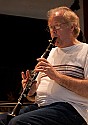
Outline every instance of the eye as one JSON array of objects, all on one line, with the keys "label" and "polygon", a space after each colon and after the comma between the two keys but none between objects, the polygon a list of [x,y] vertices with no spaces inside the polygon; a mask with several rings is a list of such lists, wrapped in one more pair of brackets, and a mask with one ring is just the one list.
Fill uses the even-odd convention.
[{"label": "eye", "polygon": [[58,25],[54,27],[56,28],[54,29],[59,30],[60,28],[60,26]]}]

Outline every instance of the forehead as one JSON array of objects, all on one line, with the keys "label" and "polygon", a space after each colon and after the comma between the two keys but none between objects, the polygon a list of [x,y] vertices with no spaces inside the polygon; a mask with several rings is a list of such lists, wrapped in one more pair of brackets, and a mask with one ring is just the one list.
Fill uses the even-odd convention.
[{"label": "forehead", "polygon": [[62,10],[58,10],[60,11],[53,11],[50,15],[48,19],[48,22],[54,21],[63,22],[64,21],[64,17],[63,14],[64,16],[64,11]]},{"label": "forehead", "polygon": [[49,25],[53,23],[64,23],[65,22],[63,17],[64,16],[60,15],[55,16],[57,15],[53,15],[49,17],[48,22]]}]

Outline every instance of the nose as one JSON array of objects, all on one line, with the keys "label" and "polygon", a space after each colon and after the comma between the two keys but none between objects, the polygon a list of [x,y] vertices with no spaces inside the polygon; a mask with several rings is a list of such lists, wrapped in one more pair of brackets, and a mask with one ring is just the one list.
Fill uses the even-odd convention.
[{"label": "nose", "polygon": [[54,30],[50,31],[51,37],[54,38],[52,37],[57,37],[57,31],[53,29]]}]

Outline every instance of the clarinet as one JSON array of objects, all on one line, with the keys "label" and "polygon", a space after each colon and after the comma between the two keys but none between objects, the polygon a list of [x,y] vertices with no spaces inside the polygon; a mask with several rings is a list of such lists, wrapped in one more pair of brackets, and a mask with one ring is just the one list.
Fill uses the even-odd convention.
[{"label": "clarinet", "polygon": [[[36,73],[34,73],[33,77],[30,79],[29,80],[27,83],[20,96],[18,99],[18,101],[16,105],[10,114],[9,112],[7,116],[7,121],[8,121],[15,116],[17,116],[18,115],[21,108],[22,104],[23,97],[27,97],[28,92],[30,91],[31,87],[35,80],[38,74],[38,72]],[[58,37],[54,37],[51,41],[50,39],[50,42],[48,46],[45,51],[41,57],[42,58],[47,58],[51,50],[54,46],[55,42],[57,38]],[[37,95],[36,94],[35,92],[33,96]]]}]

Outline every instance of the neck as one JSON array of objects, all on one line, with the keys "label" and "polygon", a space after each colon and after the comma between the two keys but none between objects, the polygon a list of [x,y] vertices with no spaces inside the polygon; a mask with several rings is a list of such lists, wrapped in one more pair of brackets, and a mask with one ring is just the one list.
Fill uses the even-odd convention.
[{"label": "neck", "polygon": [[60,41],[62,40],[57,41],[55,45],[61,48],[68,47],[73,45],[80,44],[80,43],[81,42],[76,39],[72,39],[70,40]]}]

